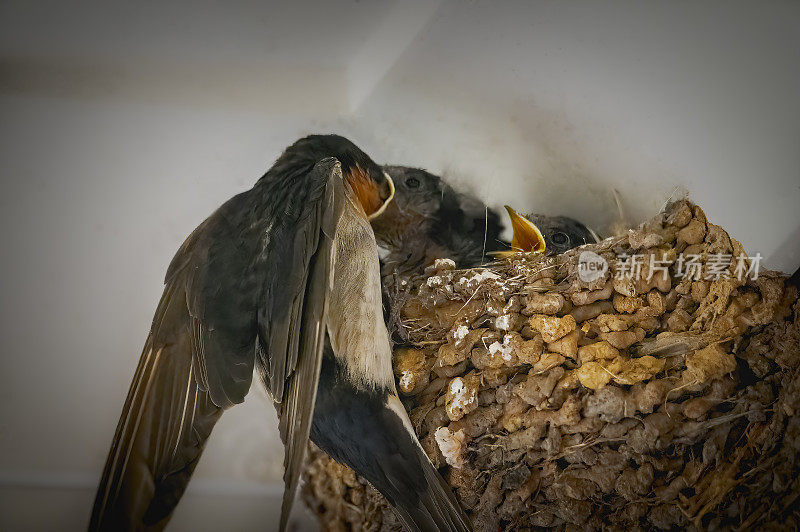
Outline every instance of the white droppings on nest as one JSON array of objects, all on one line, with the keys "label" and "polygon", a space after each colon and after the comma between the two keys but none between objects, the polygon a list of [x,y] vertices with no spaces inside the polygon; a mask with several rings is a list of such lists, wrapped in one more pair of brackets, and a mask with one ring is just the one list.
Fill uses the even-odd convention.
[{"label": "white droppings on nest", "polygon": [[466,325],[460,325],[453,334],[453,336],[457,343],[462,342],[468,334],[470,330]]},{"label": "white droppings on nest", "polygon": [[506,314],[499,316],[496,320],[495,324],[498,330],[508,331],[511,327],[511,315]]},{"label": "white droppings on nest", "polygon": [[412,372],[408,370],[402,372],[399,382],[402,389],[406,389],[410,388],[413,382],[414,376]]},{"label": "white droppings on nest", "polygon": [[458,377],[451,381],[450,386],[450,391],[453,397],[452,404],[454,408],[460,408],[470,404],[476,399],[468,394],[468,389],[462,378]]},{"label": "white droppings on nest", "polygon": [[443,284],[443,280],[438,276],[432,276],[427,279],[426,283],[428,287],[432,288],[437,286],[441,286]]},{"label": "white droppings on nest", "polygon": [[478,393],[478,381],[476,377],[467,375],[463,378],[459,377],[454,378],[449,384],[445,399],[445,410],[448,416],[451,420],[456,421],[472,411],[477,407]]},{"label": "white droppings on nest", "polygon": [[439,427],[435,432],[434,437],[439,449],[448,465],[460,469],[463,465],[463,452],[465,444],[465,434],[463,428],[453,432],[447,427]]},{"label": "white droppings on nest", "polygon": [[472,280],[476,282],[483,282],[487,280],[496,280],[496,281],[500,280],[500,276],[488,270],[485,270],[475,275]]},{"label": "white droppings on nest", "polygon": [[447,258],[439,258],[434,261],[434,269],[439,270],[454,270],[456,266],[455,262],[451,259]]},{"label": "white droppings on nest", "polygon": [[[488,348],[490,355],[495,356],[501,356],[504,360],[509,361],[511,360],[511,353],[512,349],[510,345],[508,345],[505,340],[503,344],[497,341],[493,342]],[[511,335],[506,335],[507,340]]]},{"label": "white droppings on nest", "polygon": [[470,277],[463,276],[457,281],[457,285],[462,288],[471,289],[477,288],[478,286],[487,281],[501,282],[501,278],[500,276],[488,270],[484,270],[474,274]]}]

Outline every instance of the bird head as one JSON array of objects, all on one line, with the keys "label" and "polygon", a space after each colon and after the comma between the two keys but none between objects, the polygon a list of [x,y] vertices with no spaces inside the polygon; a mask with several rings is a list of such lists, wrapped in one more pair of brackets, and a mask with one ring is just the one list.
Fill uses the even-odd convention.
[{"label": "bird head", "polygon": [[398,241],[402,236],[416,232],[424,232],[428,224],[436,218],[441,206],[443,195],[442,183],[438,177],[423,170],[419,169],[396,166],[387,166],[383,168],[394,182],[395,190],[395,195],[391,204],[387,206],[381,215],[372,221],[372,225],[378,239],[390,244]]},{"label": "bird head", "polygon": [[596,233],[577,220],[565,216],[521,215],[509,206],[505,206],[510,218],[513,232],[511,251],[503,251],[495,254],[501,257],[507,257],[516,252],[530,252],[557,255],[576,247],[586,244],[598,242],[599,238]]},{"label": "bird head", "polygon": [[308,171],[319,161],[327,157],[334,157],[341,163],[342,175],[351,188],[368,219],[372,220],[383,212],[392,201],[395,191],[394,184],[391,177],[365,153],[347,138],[337,135],[310,135],[299,140],[287,148],[274,167],[278,167],[282,163]]},{"label": "bird head", "polygon": [[540,229],[545,241],[546,253],[550,255],[560,254],[577,247],[587,244],[599,242],[600,238],[594,231],[575,219],[565,216],[550,216],[533,214],[526,216],[528,220]]},{"label": "bird head", "polygon": [[371,221],[378,243],[387,249],[410,259],[419,260],[425,265],[432,263],[435,258],[451,258],[462,267],[471,267],[480,263],[485,251],[493,251],[499,248],[499,236],[502,230],[499,215],[476,198],[466,193],[457,191],[441,178],[422,169],[399,166],[385,166],[384,169],[395,182],[396,192],[394,199],[381,215]]}]

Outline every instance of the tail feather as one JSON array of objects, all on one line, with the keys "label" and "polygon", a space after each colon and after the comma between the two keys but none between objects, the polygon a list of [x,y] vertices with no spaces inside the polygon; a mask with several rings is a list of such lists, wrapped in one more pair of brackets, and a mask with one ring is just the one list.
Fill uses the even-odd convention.
[{"label": "tail feather", "polygon": [[323,359],[311,435],[311,440],[336,461],[348,466],[372,484],[386,499],[408,530],[424,532],[465,532],[471,530],[470,522],[450,488],[444,482],[419,443],[407,414],[394,390],[362,389],[356,387],[348,380],[346,372],[331,355]]},{"label": "tail feather", "polygon": [[444,482],[425,455],[421,459],[427,484],[427,489],[419,494],[419,504],[414,506],[394,506],[404,526],[410,530],[423,532],[450,531],[467,532],[471,530],[470,521],[456,500],[451,490]]},{"label": "tail feather", "polygon": [[[416,461],[423,474],[425,488],[418,492],[418,500],[415,504],[393,505],[407,528],[424,532],[446,531],[461,532],[471,531],[470,521],[462,509],[451,488],[447,485],[430,460],[419,443],[414,432],[413,427],[399,399],[395,395],[391,395],[386,399],[390,409],[399,417],[402,424],[405,438],[414,449]],[[403,486],[399,489],[408,489],[408,486]],[[386,475],[391,479],[391,471]]]}]

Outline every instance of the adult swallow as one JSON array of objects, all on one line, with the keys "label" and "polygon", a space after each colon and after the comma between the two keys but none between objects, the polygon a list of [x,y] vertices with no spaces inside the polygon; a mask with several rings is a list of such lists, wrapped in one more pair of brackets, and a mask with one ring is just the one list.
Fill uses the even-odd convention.
[{"label": "adult swallow", "polygon": [[166,272],[165,288],[128,395],[100,482],[89,526],[90,530],[162,530],[183,493],[211,431],[224,410],[245,400],[255,366],[278,411],[280,433],[285,445],[285,488],[280,526],[285,529],[304,460],[308,435],[318,446],[363,476],[385,495],[410,530],[469,530],[468,520],[420,447],[395,391],[389,338],[383,319],[377,245],[369,220],[379,216],[391,201],[394,191],[392,179],[348,139],[332,135],[313,135],[292,144],[251,189],[230,199],[194,230],[180,248]]}]

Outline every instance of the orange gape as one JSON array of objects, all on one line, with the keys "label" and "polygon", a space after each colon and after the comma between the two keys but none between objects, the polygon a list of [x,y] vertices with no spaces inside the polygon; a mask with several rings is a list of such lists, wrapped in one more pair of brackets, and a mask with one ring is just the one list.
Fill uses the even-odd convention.
[{"label": "orange gape", "polygon": [[376,182],[360,167],[356,164],[346,176],[347,180],[355,194],[365,213],[368,217],[380,209],[383,204],[383,201],[380,196],[380,191]]}]

